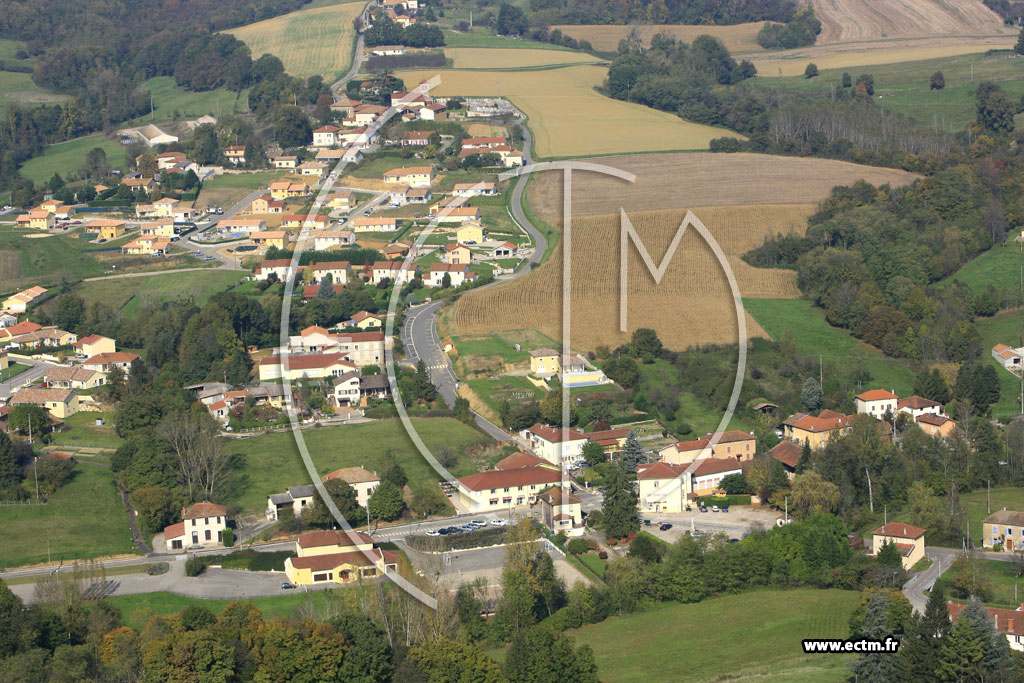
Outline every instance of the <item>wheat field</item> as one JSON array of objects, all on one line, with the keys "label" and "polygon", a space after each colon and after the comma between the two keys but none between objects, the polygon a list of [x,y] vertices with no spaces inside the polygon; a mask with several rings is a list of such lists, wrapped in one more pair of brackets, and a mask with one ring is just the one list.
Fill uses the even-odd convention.
[{"label": "wheat field", "polygon": [[438,75],[441,81],[431,94],[443,96],[505,96],[522,110],[535,137],[535,153],[539,157],[585,156],[666,150],[703,150],[708,148],[710,140],[719,137],[743,137],[728,130],[687,122],[672,114],[605,97],[593,89],[606,79],[607,68],[583,65],[569,67],[530,71],[447,70],[440,71],[424,70],[398,72],[394,74],[411,84]]},{"label": "wheat field", "polygon": [[816,17],[822,22],[822,30],[818,37],[818,44],[882,38],[902,38],[918,36],[978,35],[1005,33],[1014,33],[1012,29],[1007,29],[998,15],[986,7],[981,0],[809,0]]},{"label": "wheat field", "polygon": [[504,48],[444,48],[445,56],[452,59],[454,68],[483,69],[522,68],[553,65],[595,62],[596,58],[584,53],[563,50]]},{"label": "wheat field", "polygon": [[328,79],[345,71],[350,63],[354,34],[352,20],[362,12],[365,2],[359,1],[301,10],[227,31],[247,44],[254,59],[268,53],[280,58],[288,74],[305,78],[314,75],[321,75]]},{"label": "wheat field", "polygon": [[[695,230],[687,230],[660,284],[656,284],[631,243],[628,256],[628,330],[644,327],[654,328],[668,348],[680,350],[698,344],[735,342],[737,336],[736,315],[727,280],[710,248]],[[629,333],[619,332],[619,216],[607,214],[574,218],[572,242],[571,335],[574,348],[592,349],[599,345],[615,346],[628,340]],[[561,339],[562,246],[561,242],[548,262],[536,271],[501,286],[465,294],[453,305],[452,324],[456,334],[488,333],[530,325],[552,338]],[[738,257],[761,243],[765,235],[780,233],[803,233],[814,205],[704,207],[693,210],[720,244],[736,277],[741,296],[794,298],[799,295],[793,271],[752,268]],[[655,263],[659,263],[686,213],[683,209],[629,213],[630,219]],[[745,315],[748,336],[768,336],[751,317]]]},{"label": "wheat field", "polygon": [[730,52],[748,52],[764,50],[756,41],[757,34],[763,26],[763,22],[753,22],[728,26],[677,25],[642,24],[636,25],[562,25],[550,26],[551,30],[558,29],[564,34],[578,40],[588,40],[596,50],[611,52],[617,51],[619,41],[628,37],[633,29],[637,30],[645,46],[649,45],[652,37],[659,33],[667,34],[688,43],[700,35],[710,35],[720,40]]}]

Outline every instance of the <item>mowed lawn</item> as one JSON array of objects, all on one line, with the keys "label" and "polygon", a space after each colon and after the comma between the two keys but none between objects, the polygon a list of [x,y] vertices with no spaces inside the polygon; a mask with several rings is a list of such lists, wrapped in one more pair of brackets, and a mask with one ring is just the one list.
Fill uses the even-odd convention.
[{"label": "mowed lawn", "polygon": [[149,303],[156,304],[169,300],[188,298],[201,307],[211,296],[230,287],[244,278],[246,273],[239,271],[217,270],[207,270],[156,275],[122,279],[112,279],[81,283],[74,292],[83,298],[87,306],[99,302],[117,309],[123,309],[126,314],[131,315],[138,310],[138,306]]},{"label": "mowed lawn", "polygon": [[254,59],[267,53],[272,54],[281,59],[289,75],[305,78],[314,75],[322,75],[328,80],[344,72],[350,66],[354,34],[353,21],[361,12],[366,2],[356,1],[301,10],[227,31],[248,45]]},{"label": "mowed lawn", "polygon": [[[991,357],[990,348],[999,343],[1004,343],[1017,348],[1024,343],[1024,309],[1017,308],[1001,312],[990,318],[977,318],[974,324],[981,337],[982,362],[990,363],[996,369],[999,380],[1000,401],[992,406],[993,417],[1004,420],[1010,419],[1021,414],[1020,394],[1020,383],[1017,377],[1005,369]],[[1019,278],[1019,266],[1016,271]]]},{"label": "mowed lawn", "polygon": [[270,183],[283,175],[283,171],[262,171],[232,174],[223,174],[203,183],[198,199],[194,203],[195,207],[219,206],[225,209],[229,209],[234,205],[256,189],[269,188]]},{"label": "mowed lawn", "polygon": [[198,605],[218,615],[228,605],[234,602],[250,603],[259,609],[264,618],[289,617],[294,615],[299,607],[307,603],[314,605],[324,605],[326,593],[322,591],[307,593],[293,591],[280,596],[255,598],[239,601],[206,599],[181,596],[165,592],[161,592],[111,597],[107,601],[121,609],[126,625],[140,631],[154,616],[172,614],[179,612],[193,605]]},{"label": "mowed lawn", "polygon": [[850,363],[860,361],[871,373],[871,384],[893,390],[899,395],[910,394],[913,388],[914,374],[901,360],[887,357],[880,351],[858,340],[845,330],[829,326],[821,310],[814,307],[811,301],[796,299],[792,300],[744,298],[743,303],[746,310],[777,342],[788,329],[792,334],[798,353],[814,357],[822,355],[823,359],[842,368],[849,367]]},{"label": "mowed lawn", "polygon": [[[961,131],[976,118],[975,92],[980,81],[992,81],[998,83],[1013,101],[1018,101],[1024,93],[1024,63],[1019,59],[1009,58],[1008,51],[986,56],[976,48],[975,53],[952,56],[926,55],[934,58],[902,62],[895,53],[878,52],[873,56],[885,58],[886,63],[873,62],[869,67],[837,64],[835,68],[826,68],[829,63],[812,59],[800,60],[796,66],[800,75],[809,61],[815,62],[821,71],[818,77],[809,80],[794,72],[788,79],[773,78],[763,81],[767,86],[827,92],[841,80],[842,72],[849,72],[854,79],[863,72],[873,75],[878,106],[910,116],[926,127],[944,127],[948,131]],[[944,75],[945,87],[939,91],[930,89],[930,76],[938,71]],[[764,76],[776,76],[777,68],[762,69],[759,65],[759,73]]]},{"label": "mowed lawn", "polygon": [[652,680],[652,666],[657,668],[656,680],[719,680],[736,677],[762,675],[778,680],[841,681],[849,677],[848,657],[804,655],[800,641],[805,638],[845,638],[848,634],[848,620],[859,601],[859,593],[850,591],[801,589],[789,591],[757,591],[711,599],[692,605],[662,605],[633,615],[615,618],[571,632],[578,644],[587,644],[593,649],[601,679],[621,683]]},{"label": "mowed lawn", "polygon": [[[422,491],[434,486],[440,477],[418,451],[398,419],[389,419],[376,422],[302,430],[303,437],[320,477],[345,466],[359,466],[378,472],[384,452],[390,449],[407,474],[410,488]],[[262,435],[247,439],[229,440],[224,446],[231,452],[244,454],[246,458],[245,472],[249,480],[237,502],[246,513],[264,511],[268,494],[284,492],[288,487],[311,483],[291,432]],[[477,471],[471,461],[462,454],[467,447],[488,443],[489,439],[474,429],[452,418],[412,418],[412,425],[436,457],[441,447],[451,447],[459,457],[457,465],[451,470],[457,477]]]},{"label": "mowed lawn", "polygon": [[[973,492],[960,495],[960,500],[968,519],[971,540],[977,548],[982,546],[983,538],[982,520],[989,516],[989,493],[984,487]],[[1024,510],[1024,488],[1009,488],[992,488],[991,493],[991,512],[1002,510],[1005,506],[1006,510]]]},{"label": "mowed lawn", "polygon": [[[123,439],[116,434],[113,421],[114,413],[110,412],[80,412],[65,419],[66,430],[52,434],[52,444],[59,446],[73,446],[87,448],[117,449],[124,443]],[[96,418],[102,418],[105,423],[101,426],[96,424]]]},{"label": "mowed lawn", "polygon": [[0,505],[0,566],[7,567],[46,562],[49,542],[50,557],[56,561],[62,557],[66,560],[81,559],[134,552],[126,511],[114,484],[110,470],[96,465],[79,463],[75,468],[73,478],[56,492],[45,505]]},{"label": "mowed lawn", "polygon": [[725,136],[742,137],[728,130],[687,122],[672,114],[605,97],[594,90],[607,77],[607,68],[596,66],[582,65],[562,68],[527,71],[447,70],[441,72],[430,70],[406,71],[395,74],[409,84],[438,75],[442,81],[431,93],[441,96],[474,96],[505,97],[522,110],[535,137],[535,154],[540,157],[566,157],[614,153],[679,150],[705,150],[711,139]]},{"label": "mowed lawn", "polygon": [[1019,244],[1011,242],[1007,244],[995,246],[967,263],[952,275],[937,283],[940,287],[948,285],[955,281],[959,281],[969,286],[976,295],[985,291],[990,283],[998,290],[1012,288],[1020,291],[1022,281],[1021,276],[1021,269],[1024,264],[1024,255]]},{"label": "mowed lawn", "polygon": [[[140,85],[140,89],[152,93],[154,106],[153,118],[156,122],[167,121],[177,118],[186,119],[211,114],[215,116],[224,116],[248,110],[248,89],[238,93],[223,88],[202,92],[189,91],[177,85],[173,76],[159,76],[147,80]],[[134,123],[141,125],[151,122],[151,117],[148,113],[137,119]]]},{"label": "mowed lawn", "polygon": [[38,185],[45,183],[57,172],[66,178],[69,173],[79,171],[84,165],[87,153],[97,147],[104,150],[109,164],[115,169],[124,170],[128,168],[125,152],[125,147],[115,140],[108,139],[102,132],[50,145],[42,155],[26,161],[19,169],[22,175],[32,180]]}]

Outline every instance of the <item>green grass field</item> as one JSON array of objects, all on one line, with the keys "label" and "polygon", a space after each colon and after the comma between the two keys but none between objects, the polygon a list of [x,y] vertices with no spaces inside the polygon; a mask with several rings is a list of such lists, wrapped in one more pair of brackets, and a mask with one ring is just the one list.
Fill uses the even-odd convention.
[{"label": "green grass field", "polygon": [[44,103],[56,103],[65,100],[67,96],[49,92],[39,87],[32,81],[30,73],[23,73],[4,71],[0,71],[0,105],[5,109],[10,104],[17,104],[29,107]]},{"label": "green grass field", "polygon": [[[140,89],[152,94],[154,106],[153,118],[157,123],[178,119],[189,119],[208,114],[220,117],[248,110],[248,89],[238,93],[222,88],[204,92],[193,92],[177,86],[172,76],[159,76],[147,80],[140,85]],[[135,120],[132,124],[141,125],[152,121],[149,113]]]},{"label": "green grass field", "polygon": [[[652,680],[651,669],[638,663],[647,662],[657,666],[656,680],[721,680],[739,678],[748,679],[760,675],[786,681],[843,681],[849,676],[848,657],[827,657],[804,655],[801,646],[802,638],[842,638],[848,636],[848,619],[859,600],[859,593],[850,591],[801,589],[789,591],[757,591],[711,599],[692,605],[661,605],[640,613],[615,618],[571,632],[577,643],[590,645],[594,652],[602,680],[621,682]],[[729,643],[740,645],[731,652],[722,646]]]},{"label": "green grass field", "polygon": [[[192,605],[198,605],[219,614],[227,605],[238,601],[230,600],[218,600],[187,597],[165,592],[111,597],[108,601],[122,610],[125,621],[128,626],[140,631],[153,616],[177,613]],[[308,601],[315,605],[323,604],[326,594],[321,591],[306,593],[291,591],[280,596],[255,598],[241,601],[255,605],[265,618],[286,617],[293,616],[301,605]]]},{"label": "green grass field", "polygon": [[18,257],[7,262],[0,260],[4,268],[0,276],[0,288],[3,292],[14,291],[25,282],[46,286],[59,283],[64,276],[74,279],[102,275],[105,267],[84,250],[89,243],[62,235],[31,239],[25,238],[28,233],[17,231],[2,231],[0,235],[0,257],[7,253],[13,253]]},{"label": "green grass field", "polygon": [[[128,164],[123,146],[117,141],[108,139],[101,132],[63,142],[50,145],[43,154],[27,161],[20,168],[21,174],[32,180],[38,185],[47,182],[56,171],[65,177],[72,171],[78,171],[84,164],[87,153],[97,146],[103,149],[111,166],[122,171],[128,169]],[[0,92],[4,89],[0,84]]]},{"label": "green grass field", "polygon": [[[123,439],[116,434],[113,424],[113,413],[87,412],[80,412],[65,419],[66,430],[58,433],[54,433],[52,443],[59,446],[75,446],[89,448],[117,449],[124,443]],[[104,418],[104,426],[96,426],[96,418]]]},{"label": "green grass field", "polygon": [[135,549],[130,535],[126,510],[114,485],[110,470],[95,465],[79,464],[75,468],[73,478],[56,492],[45,505],[20,505],[0,506],[0,524],[3,540],[0,544],[0,566],[8,567],[45,562],[48,556],[48,544],[51,558],[57,561],[61,556],[66,560],[92,558],[109,555],[134,553]]},{"label": "green grass field", "polygon": [[[304,430],[303,436],[320,476],[344,466],[361,466],[372,471],[376,470],[384,452],[390,448],[407,474],[413,491],[429,489],[440,477],[414,447],[398,418],[377,422]],[[245,454],[249,481],[237,502],[246,512],[264,511],[268,494],[281,492],[290,487],[309,483],[309,478],[291,433],[285,432],[238,440],[229,440],[226,446],[229,451]],[[479,432],[451,418],[411,418],[421,438],[435,454],[443,445],[454,449],[459,456],[458,464],[451,469],[457,477],[477,471],[469,459],[462,454],[465,448],[490,441]]]},{"label": "green grass field", "polygon": [[141,305],[148,303],[156,304],[172,299],[191,298],[197,306],[201,306],[213,295],[239,282],[246,274],[240,271],[208,270],[157,275],[137,278],[113,279],[81,283],[74,292],[83,298],[88,307],[95,301],[122,310],[129,316],[133,315]]},{"label": "green grass field", "polygon": [[[477,28],[470,32],[461,32],[448,29],[444,29],[445,46],[455,48],[504,48],[545,49],[575,52],[568,48],[551,44],[505,37],[492,34],[485,28]],[[455,20],[456,10],[450,10],[445,20]],[[467,10],[465,19],[468,20],[468,12]]]},{"label": "green grass field", "polygon": [[991,356],[990,350],[996,343],[1004,343],[1014,347],[1021,346],[1024,339],[1024,309],[1012,309],[998,314],[990,318],[980,318],[975,321],[975,327],[981,336],[982,362],[990,363],[997,369],[1000,391],[1000,401],[992,406],[993,417],[1006,420],[1021,414],[1021,406],[1019,397],[1020,381],[1011,373],[1000,366]]},{"label": "green grass field", "polygon": [[[960,500],[968,519],[970,527],[969,529],[971,541],[978,547],[982,547],[982,520],[989,516],[988,491],[984,488],[971,493],[961,494]],[[1024,510],[1024,488],[993,488],[991,492],[991,510],[994,512],[1005,508],[1009,510]]]},{"label": "green grass field", "polygon": [[860,359],[871,375],[873,384],[886,387],[901,395],[911,393],[915,376],[910,368],[899,360],[887,357],[880,351],[858,340],[844,330],[830,326],[826,321],[822,312],[806,300],[790,300],[743,298],[745,308],[774,339],[778,340],[787,329],[792,332],[797,350],[802,354],[815,357],[822,355],[824,359],[844,368],[852,359]]},{"label": "green grass field", "polygon": [[526,350],[518,351],[510,344],[497,335],[493,333],[489,338],[479,339],[468,339],[460,337],[453,337],[453,341],[460,356],[471,355],[497,356],[507,363],[525,362],[529,360],[529,355]]},{"label": "green grass field", "polygon": [[1013,288],[1020,291],[1022,279],[1022,266],[1024,266],[1024,255],[1019,244],[1012,242],[1004,246],[997,246],[968,262],[954,274],[938,282],[938,286],[946,286],[957,280],[969,286],[975,294],[981,293],[991,284],[998,290]]},{"label": "green grass field", "polygon": [[[706,402],[692,392],[683,390],[678,395],[680,407],[678,413],[693,429],[692,435],[699,435],[716,430],[722,418],[722,413],[709,407]],[[651,363],[642,363],[638,365],[642,379],[642,385],[645,390],[664,387],[669,380],[677,377],[677,372],[668,361],[659,359]],[[753,425],[737,413],[734,413],[727,428],[749,431]],[[601,388],[606,391],[615,389],[606,387]],[[735,362],[731,371],[735,373]],[[695,438],[695,436],[690,436],[686,438]]]},{"label": "green grass field", "polygon": [[[843,71],[850,73],[854,80],[861,74],[871,74],[874,78],[876,101],[881,107],[910,116],[926,127],[936,127],[955,132],[963,131],[967,123],[975,120],[975,92],[978,84],[986,80],[997,82],[1012,101],[1018,101],[1024,93],[1024,64],[1018,59],[1009,59],[1008,51],[989,57],[979,54],[973,54],[881,65],[822,70],[817,78],[809,79],[799,76],[783,78],[765,78],[756,80],[766,85],[793,89],[827,92],[840,83]],[[942,71],[946,86],[941,90],[930,90],[930,76],[937,71]]]},{"label": "green grass field", "polygon": [[263,188],[269,188],[270,183],[283,175],[283,171],[263,171],[235,174],[224,174],[211,179],[203,184],[199,197],[194,204],[198,207],[217,206],[227,209],[241,200],[252,191]]},{"label": "green grass field", "polygon": [[32,366],[16,363],[11,363],[8,367],[0,371],[0,382],[5,382],[28,370]]},{"label": "green grass field", "polygon": [[[1017,577],[1014,562],[991,559],[977,559],[978,567],[982,575],[989,580],[992,591],[990,598],[985,604],[991,606],[1009,608],[1018,608],[1024,599],[1024,577]],[[943,586],[947,595],[952,599],[963,603],[950,595],[949,587],[953,576],[953,571],[951,567],[937,580],[936,585]]]}]

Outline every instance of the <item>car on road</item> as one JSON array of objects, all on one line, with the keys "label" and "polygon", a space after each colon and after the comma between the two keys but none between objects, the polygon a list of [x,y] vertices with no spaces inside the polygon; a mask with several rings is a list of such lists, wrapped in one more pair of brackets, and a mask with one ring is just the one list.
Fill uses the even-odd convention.
[{"label": "car on road", "polygon": [[739,542],[740,539],[736,538],[730,538],[728,542],[730,543],[734,543]]},{"label": "car on road", "polygon": [[289,582],[284,582],[280,585],[283,590],[288,590],[297,588],[296,587],[296,586]]},{"label": "car on road", "polygon": [[713,505],[711,509],[714,513],[720,512],[720,508],[716,505]]},{"label": "car on road", "polygon": [[664,523],[659,526],[659,530],[662,531],[666,531],[671,529],[673,525],[670,523]]},{"label": "car on road", "polygon": [[509,521],[504,519],[496,519],[491,521],[492,526],[503,527],[509,525]]},{"label": "car on road", "polygon": [[476,528],[482,528],[487,526],[487,522],[483,520],[478,519],[474,519],[468,523]]},{"label": "car on road", "polygon": [[433,529],[435,530],[428,530],[426,533],[427,536],[436,537],[441,535],[441,534],[440,530]]},{"label": "car on road", "polygon": [[363,214],[364,216],[368,216],[371,215],[371,211],[369,210],[365,210]]},{"label": "car on road", "polygon": [[214,257],[212,256],[206,256],[202,259],[205,261],[210,261],[214,260]]}]

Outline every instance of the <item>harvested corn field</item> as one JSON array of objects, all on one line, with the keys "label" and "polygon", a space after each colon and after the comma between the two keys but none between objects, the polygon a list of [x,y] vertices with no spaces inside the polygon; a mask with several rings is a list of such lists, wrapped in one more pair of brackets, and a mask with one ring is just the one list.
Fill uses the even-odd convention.
[{"label": "harvested corn field", "polygon": [[670,35],[683,42],[690,43],[699,35],[710,35],[720,40],[730,52],[748,52],[764,50],[756,41],[757,34],[763,26],[762,21],[728,26],[676,25],[567,25],[551,26],[551,30],[558,29],[564,34],[578,40],[589,40],[595,50],[610,52],[616,52],[620,40],[627,39],[634,30],[644,46],[649,46],[651,38],[658,33]]},{"label": "harvested corn field", "polygon": [[[628,258],[628,328],[652,327],[670,349],[683,349],[697,344],[735,342],[737,321],[727,280],[710,248],[696,231],[688,228],[660,284],[655,283],[632,244]],[[612,214],[576,217],[573,222],[572,289],[572,345],[583,350],[601,345],[615,346],[628,340],[630,334],[619,332],[619,216]],[[793,271],[753,268],[741,260],[739,255],[760,244],[767,234],[803,232],[814,205],[703,207],[694,212],[721,245],[743,296],[792,299],[798,295]],[[520,327],[526,319],[547,336],[561,339],[561,244],[548,263],[537,270],[505,285],[465,294],[453,305],[452,322],[456,334],[485,333]],[[629,213],[631,221],[655,263],[659,264],[684,216],[686,210],[670,210]],[[749,337],[765,333],[750,316],[745,316]]]},{"label": "harvested corn field", "polygon": [[809,0],[816,16],[822,22],[822,30],[817,39],[818,44],[885,38],[902,38],[918,36],[979,35],[1013,32],[1004,27],[1001,18],[979,0]]},{"label": "harvested corn field", "polygon": [[[901,170],[868,166],[833,160],[740,153],[734,154],[696,154],[676,153],[597,158],[588,160],[635,173],[638,177],[633,185],[612,177],[577,171],[573,176],[573,215],[615,214],[622,207],[631,212],[635,211],[716,205],[815,204],[825,198],[834,186],[851,184],[860,178],[876,185],[888,183],[896,187],[911,182],[918,176]],[[562,182],[560,173],[546,172],[529,184],[528,193],[531,210],[551,224],[556,226],[562,211]]]}]

